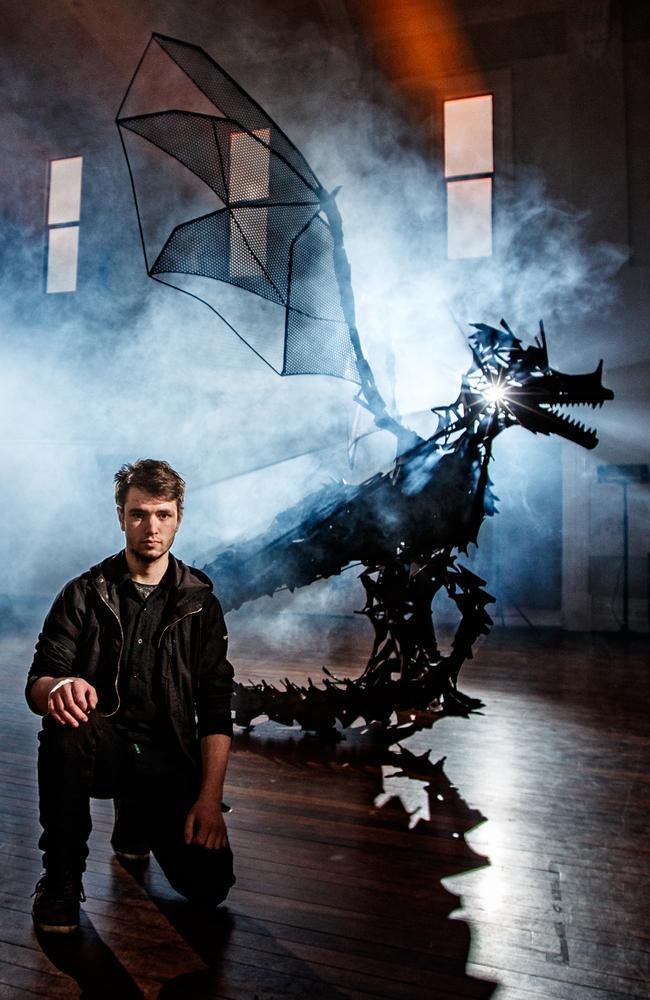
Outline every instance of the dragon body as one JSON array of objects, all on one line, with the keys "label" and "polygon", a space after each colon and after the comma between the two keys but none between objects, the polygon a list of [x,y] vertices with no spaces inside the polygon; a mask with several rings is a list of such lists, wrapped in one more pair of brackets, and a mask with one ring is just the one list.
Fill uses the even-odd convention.
[{"label": "dragon body", "polygon": [[[465,711],[477,704],[457,690],[457,675],[478,636],[489,632],[492,621],[485,607],[494,599],[484,590],[484,581],[456,561],[477,539],[483,519],[497,512],[488,472],[494,438],[509,426],[520,425],[535,433],[557,434],[589,449],[596,444],[596,434],[558,411],[569,404],[599,406],[614,395],[602,385],[602,363],[590,374],[569,375],[550,368],[544,331],[534,345],[524,347],[505,324],[502,330],[478,324],[470,339],[474,359],[454,404],[436,409],[439,427],[429,439],[420,439],[399,457],[392,468],[357,485],[339,484],[323,488],[277,516],[264,534],[221,552],[205,569],[216,581],[226,610],[285,588],[292,590],[331,576],[357,562],[364,567],[361,578],[367,596],[363,613],[373,624],[376,639],[364,672],[356,680],[339,680],[326,673],[322,686],[286,683],[283,690],[267,684],[237,685],[236,720],[245,726],[261,714],[288,725],[296,721],[309,730],[328,731],[338,722],[345,726],[359,718],[386,723],[396,710],[420,708],[441,700],[447,711]],[[461,617],[448,655],[439,651],[431,610],[433,598],[442,589],[456,605]]]}]

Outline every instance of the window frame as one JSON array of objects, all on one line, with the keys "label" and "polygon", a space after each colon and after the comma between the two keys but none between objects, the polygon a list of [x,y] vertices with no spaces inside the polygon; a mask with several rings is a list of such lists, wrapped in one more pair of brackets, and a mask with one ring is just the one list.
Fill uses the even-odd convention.
[{"label": "window frame", "polygon": [[[45,207],[45,220],[46,240],[44,258],[44,292],[48,295],[70,294],[76,292],[78,287],[79,251],[80,229],[82,202],[82,191],[84,164],[84,156],[78,153],[73,155],[52,156],[48,159]],[[53,164],[68,160],[80,160],[79,178],[78,214],[76,218],[71,218],[56,222],[50,222],[50,215],[52,195]],[[76,230],[76,243],[74,255],[74,288],[50,288],[51,238],[51,234],[55,231],[59,232],[64,230]]]},{"label": "window frame", "polygon": [[447,254],[448,229],[447,224],[447,181],[460,178],[445,178],[444,163],[444,104],[448,101],[491,94],[493,98],[493,162],[492,185],[492,255],[499,235],[501,217],[500,208],[513,180],[513,136],[512,73],[509,67],[502,68],[436,78],[431,85],[431,134],[432,152],[437,166],[437,187],[441,204],[445,206],[444,221],[437,243],[437,257],[451,266],[480,266],[488,257],[467,257],[449,258]]},{"label": "window frame", "polygon": [[[493,252],[494,208],[494,183],[495,169],[494,146],[494,95],[491,91],[484,94],[445,99],[443,103],[443,170],[445,182],[446,209],[447,259],[451,260],[466,259],[477,259],[491,257]],[[449,146],[448,135],[450,131],[447,110],[449,105],[485,99],[489,97],[489,156],[490,170],[485,169],[472,171],[448,172],[448,158]],[[464,253],[452,253],[452,243],[456,246],[457,240],[451,238],[458,235],[463,228],[462,221],[456,233],[452,233],[452,193],[460,193],[464,185],[467,192],[467,185],[471,185],[475,193],[473,200],[477,201],[476,192],[482,191],[481,200],[487,194],[487,208],[483,220],[489,220],[487,236],[478,252]],[[484,185],[485,181],[490,181],[486,189]]]}]

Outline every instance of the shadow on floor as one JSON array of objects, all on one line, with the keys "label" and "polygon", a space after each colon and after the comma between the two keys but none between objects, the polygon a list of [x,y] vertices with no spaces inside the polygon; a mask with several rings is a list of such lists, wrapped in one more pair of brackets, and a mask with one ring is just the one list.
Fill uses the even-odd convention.
[{"label": "shadow on floor", "polygon": [[79,932],[68,935],[44,934],[36,930],[36,937],[43,952],[54,966],[78,982],[81,1000],[114,1000],[118,997],[122,1000],[134,1000],[145,996],[110,949],[100,938],[86,914],[82,914]]}]

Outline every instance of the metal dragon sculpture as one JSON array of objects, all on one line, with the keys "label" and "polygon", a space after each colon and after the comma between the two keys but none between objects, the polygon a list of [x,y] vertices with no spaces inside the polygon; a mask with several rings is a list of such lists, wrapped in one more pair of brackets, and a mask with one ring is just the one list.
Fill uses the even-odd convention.
[{"label": "metal dragon sculpture", "polygon": [[[215,580],[225,611],[279,589],[303,587],[360,562],[367,603],[363,610],[375,629],[375,642],[364,673],[352,681],[325,674],[321,685],[236,685],[236,722],[246,726],[259,715],[319,732],[330,732],[338,721],[344,728],[358,718],[387,724],[394,712],[442,703],[446,711],[466,712],[478,703],[457,690],[457,676],[478,637],[489,632],[492,621],[485,607],[494,599],[484,590],[484,581],[456,561],[477,539],[482,520],[496,511],[488,470],[495,436],[516,423],[534,433],[557,434],[589,449],[597,443],[596,433],[557,411],[564,405],[600,405],[614,395],[601,384],[602,362],[592,374],[566,375],[550,367],[544,329],[532,345],[524,346],[504,321],[500,329],[477,323],[469,339],[473,361],[454,404],[434,409],[439,427],[428,440],[418,436],[388,410],[363,352],[356,324],[350,272],[335,195],[324,189],[299,151],[259,105],[199,47],[154,34],[143,55],[117,116],[131,177],[148,275],[202,300],[278,374],[328,374],[359,383],[356,400],[372,413],[376,426],[394,434],[398,452],[393,468],[358,485],[330,485],[277,516],[265,534],[220,553],[205,569]],[[283,367],[273,365],[263,344],[235,327],[205,289],[216,280],[261,297],[280,318]],[[159,189],[153,181],[158,165],[146,160],[142,142],[181,165],[175,209],[182,215],[188,170],[211,195],[209,210],[166,229],[158,210]],[[153,57],[167,59],[200,96],[199,104],[160,109],[160,72],[146,74]],[[449,654],[439,651],[431,611],[432,599],[444,590],[461,614]],[[271,332],[275,319],[267,312]]]}]

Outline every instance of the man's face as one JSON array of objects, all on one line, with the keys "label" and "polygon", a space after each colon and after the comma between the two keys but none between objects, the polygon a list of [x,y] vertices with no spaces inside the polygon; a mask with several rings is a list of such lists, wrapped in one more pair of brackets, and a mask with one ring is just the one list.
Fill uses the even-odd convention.
[{"label": "man's face", "polygon": [[125,534],[127,549],[144,562],[154,562],[164,556],[171,547],[182,518],[179,514],[176,501],[152,496],[137,488],[131,486],[127,492],[124,508],[117,508],[120,525]]}]

